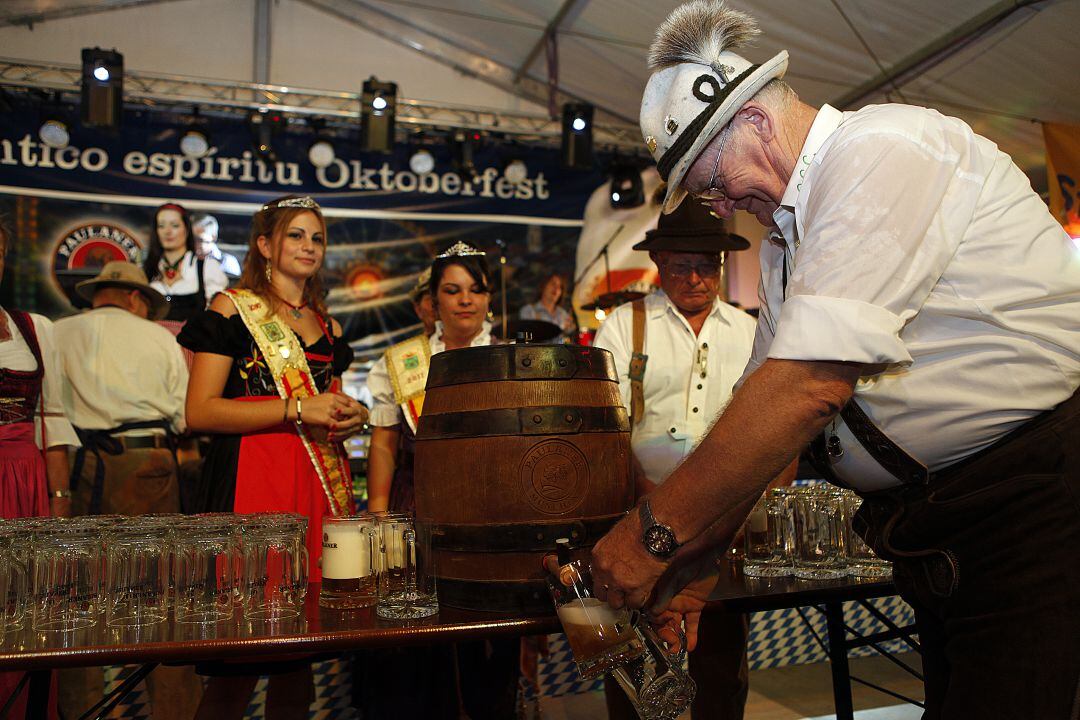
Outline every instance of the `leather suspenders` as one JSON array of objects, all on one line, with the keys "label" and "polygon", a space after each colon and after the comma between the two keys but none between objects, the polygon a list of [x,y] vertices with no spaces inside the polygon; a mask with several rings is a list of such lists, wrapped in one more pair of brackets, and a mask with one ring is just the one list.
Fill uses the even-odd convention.
[{"label": "leather suspenders", "polygon": [[645,337],[646,320],[644,299],[639,299],[632,302],[632,338],[633,350],[628,373],[631,383],[631,406],[630,411],[631,429],[642,420],[644,412],[644,403],[643,382],[648,356],[643,353]]}]

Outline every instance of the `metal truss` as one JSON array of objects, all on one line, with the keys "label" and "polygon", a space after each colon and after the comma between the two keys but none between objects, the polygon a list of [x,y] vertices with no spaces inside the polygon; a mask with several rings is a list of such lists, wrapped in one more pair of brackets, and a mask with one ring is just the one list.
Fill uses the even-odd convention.
[{"label": "metal truss", "polygon": [[[125,102],[164,110],[187,106],[237,113],[264,110],[297,117],[316,116],[341,124],[359,122],[360,94],[255,83],[249,83],[130,71],[124,71]],[[513,136],[523,140],[558,140],[561,136],[561,122],[541,115],[402,98],[398,97],[396,121],[399,126],[435,130],[460,129]],[[59,93],[66,99],[76,99],[81,87],[81,66],[0,58],[0,86]],[[593,143],[639,154],[642,146],[639,129],[631,125],[599,123],[593,126]]]}]

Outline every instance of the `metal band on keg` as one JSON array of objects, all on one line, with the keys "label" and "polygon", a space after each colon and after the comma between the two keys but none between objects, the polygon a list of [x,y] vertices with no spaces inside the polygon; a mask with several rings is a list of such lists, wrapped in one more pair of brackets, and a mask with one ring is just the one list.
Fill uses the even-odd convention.
[{"label": "metal band on keg", "polygon": [[625,516],[625,512],[610,515],[548,523],[488,523],[481,525],[447,524],[436,523],[427,525],[431,528],[431,540],[433,549],[466,552],[490,553],[496,549],[500,552],[542,552],[551,550],[558,538],[569,538],[574,546],[592,545],[604,535],[620,520]]},{"label": "metal band on keg", "polygon": [[523,345],[514,345],[468,348],[434,355],[431,359],[427,382],[427,389],[472,383],[502,380],[554,380],[569,379],[618,381],[613,358],[608,350],[561,345]]},{"label": "metal band on keg", "polygon": [[622,406],[586,407],[561,407],[503,408],[476,411],[434,414],[424,414],[421,418],[417,434],[417,441],[476,437],[558,435],[582,433],[630,432],[630,425],[626,409]]}]

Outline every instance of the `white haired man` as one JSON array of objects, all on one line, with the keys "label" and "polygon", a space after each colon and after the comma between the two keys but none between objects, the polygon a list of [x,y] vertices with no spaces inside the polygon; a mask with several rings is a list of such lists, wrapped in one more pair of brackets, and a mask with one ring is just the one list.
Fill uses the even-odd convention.
[{"label": "white haired man", "polygon": [[[713,0],[699,0],[676,9],[657,33],[641,113],[642,132],[668,184],[667,211],[690,194],[723,217],[745,209],[775,231],[761,251],[761,308],[754,353],[730,405],[694,453],[594,549],[594,578],[609,603],[642,606],[665,572],[656,611],[668,604],[670,585],[683,585],[707,550],[726,544],[769,479],[812,441],[826,472],[866,498],[856,524],[878,554],[894,562],[897,587],[916,610],[926,678],[927,718],[1078,717],[1080,602],[1080,444],[1080,267],[1071,242],[1011,159],[961,121],[924,108],[883,104],[848,113],[804,105],[782,81],[787,54],[755,66],[731,50],[758,32],[752,19]],[[694,612],[707,582],[688,585],[668,609]]]},{"label": "white haired man", "polygon": [[205,214],[195,218],[192,224],[192,230],[198,240],[198,257],[203,258],[211,258],[218,261],[226,275],[232,280],[240,277],[242,270],[240,262],[236,257],[221,250],[218,244],[220,226],[218,220],[213,215]]}]

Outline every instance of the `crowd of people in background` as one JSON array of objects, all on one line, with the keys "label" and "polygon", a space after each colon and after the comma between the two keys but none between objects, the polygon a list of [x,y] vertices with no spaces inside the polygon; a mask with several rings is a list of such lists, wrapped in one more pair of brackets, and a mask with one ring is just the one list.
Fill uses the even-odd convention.
[{"label": "crowd of people in background", "polygon": [[[383,356],[368,373],[369,409],[342,391],[342,377],[354,359],[340,324],[329,314],[320,275],[328,242],[326,220],[312,198],[289,196],[272,200],[254,214],[244,263],[217,247],[219,224],[212,215],[193,216],[181,204],[167,203],[154,210],[143,264],[113,260],[74,290],[87,309],[56,321],[10,308],[0,310],[0,394],[4,399],[0,429],[1,512],[5,518],[53,515],[290,511],[307,516],[311,581],[318,581],[322,517],[355,512],[351,473],[343,442],[371,425],[367,473],[367,510],[413,511],[412,473],[416,418],[395,394]],[[380,652],[367,660],[379,677],[357,678],[357,700],[371,712],[387,709],[385,688],[399,685],[395,705],[407,698],[417,716],[435,717],[449,707],[470,706],[472,717],[497,717],[512,710],[518,675],[517,642]],[[314,692],[309,661],[251,665],[219,663],[157,668],[147,680],[155,718],[241,718],[258,676],[270,675],[269,695],[279,717],[305,717]],[[494,284],[484,252],[459,242],[424,267],[409,295],[428,353],[493,344],[490,303]],[[60,670],[58,705],[64,716],[76,716],[99,699],[104,689],[100,670]],[[563,306],[563,280],[554,274],[541,284],[539,301],[522,313],[550,319],[569,335],[574,323]],[[0,225],[0,269],[11,237]],[[0,691],[13,689],[19,678],[0,674]],[[326,465],[316,466],[308,449],[315,445]],[[453,684],[429,679],[438,675],[459,678]],[[327,491],[327,478],[337,478],[339,486]],[[499,688],[491,688],[491,677],[503,677]]]}]

